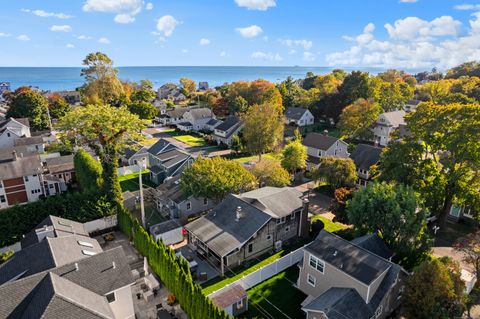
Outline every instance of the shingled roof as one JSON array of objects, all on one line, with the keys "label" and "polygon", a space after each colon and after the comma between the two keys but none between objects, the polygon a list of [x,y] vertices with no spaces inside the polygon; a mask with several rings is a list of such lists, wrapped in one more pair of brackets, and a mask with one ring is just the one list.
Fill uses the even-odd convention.
[{"label": "shingled roof", "polygon": [[9,162],[0,163],[0,180],[10,179],[22,177],[30,175],[37,175],[43,172],[42,164],[39,156],[30,156],[28,157],[17,157],[17,159]]},{"label": "shingled roof", "polygon": [[302,143],[306,146],[309,147],[326,151],[327,150],[338,141],[339,141],[339,139],[327,135],[316,133],[309,133],[304,139]]},{"label": "shingled roof", "polygon": [[370,170],[370,167],[376,164],[380,161],[380,157],[382,150],[381,148],[369,145],[363,144],[359,144],[350,155],[355,164],[358,169],[366,170]]},{"label": "shingled roof", "polygon": [[289,107],[291,108],[287,108],[285,112],[285,117],[288,119],[300,120],[304,114],[308,111],[308,109],[297,107]]}]

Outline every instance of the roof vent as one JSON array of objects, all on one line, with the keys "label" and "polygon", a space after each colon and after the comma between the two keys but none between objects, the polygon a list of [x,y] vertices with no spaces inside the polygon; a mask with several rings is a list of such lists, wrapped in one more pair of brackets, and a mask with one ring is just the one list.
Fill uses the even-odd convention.
[{"label": "roof vent", "polygon": [[340,264],[340,269],[343,269],[343,264],[344,263]]},{"label": "roof vent", "polygon": [[236,210],[236,219],[237,223],[243,216],[242,209],[239,205]]},{"label": "roof vent", "polygon": [[333,256],[337,256],[338,252],[336,249],[333,254]]},{"label": "roof vent", "polygon": [[79,266],[78,263],[73,264],[75,265],[75,271],[78,271],[79,270]]},{"label": "roof vent", "polygon": [[114,269],[116,269],[116,264],[114,260],[112,263],[113,270]]}]

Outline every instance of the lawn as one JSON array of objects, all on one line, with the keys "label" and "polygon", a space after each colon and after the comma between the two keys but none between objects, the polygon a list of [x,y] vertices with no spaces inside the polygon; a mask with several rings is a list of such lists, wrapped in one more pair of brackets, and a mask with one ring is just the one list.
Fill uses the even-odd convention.
[{"label": "lawn", "polygon": [[303,136],[311,132],[323,133],[325,129],[326,130],[328,131],[328,135],[334,137],[339,138],[340,136],[340,132],[338,128],[327,125],[323,123],[315,123],[314,125],[306,126],[300,129]]},{"label": "lawn", "polygon": [[350,239],[353,235],[353,228],[350,226],[339,222],[335,222],[330,220],[326,218],[321,215],[316,215],[312,217],[311,222],[312,223],[318,220],[322,221],[324,225],[324,229],[329,232],[337,234],[337,235],[346,239]]},{"label": "lawn", "polygon": [[165,133],[178,140],[192,147],[202,147],[207,146],[205,139],[201,137],[197,137],[192,135],[183,133],[175,130],[164,130],[166,131],[162,131],[162,133]]},{"label": "lawn", "polygon": [[301,309],[301,304],[307,296],[297,289],[291,286],[297,281],[299,270],[298,266],[293,266],[284,271],[252,288],[247,291],[249,300],[249,309],[247,313],[243,315],[246,318],[273,318],[277,319],[300,318],[305,318],[305,315]]},{"label": "lawn", "polygon": [[[139,190],[139,173],[131,173],[133,174],[128,174],[123,176],[119,176],[119,180],[121,188],[122,188],[122,192],[129,191],[133,192]],[[145,186],[155,187],[157,186],[147,179],[148,177],[149,170],[144,170],[142,173],[142,179],[145,189]]]},{"label": "lawn", "polygon": [[[258,155],[253,155],[255,156],[247,156],[239,157],[231,156],[227,158],[229,158],[234,160],[242,164],[252,161],[253,162],[258,162]],[[279,161],[280,159],[280,154],[271,153],[267,153],[262,155],[262,159],[265,158]]]}]

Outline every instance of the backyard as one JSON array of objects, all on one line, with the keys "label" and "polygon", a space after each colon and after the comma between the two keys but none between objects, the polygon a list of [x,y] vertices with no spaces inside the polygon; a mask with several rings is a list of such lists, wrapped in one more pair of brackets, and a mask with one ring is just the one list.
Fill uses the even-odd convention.
[{"label": "backyard", "polygon": [[[242,164],[244,164],[248,162],[258,162],[258,155],[248,156],[239,156],[231,154],[232,155],[227,156],[227,158],[231,159],[238,162]],[[262,154],[262,159],[265,158],[279,161],[282,154],[278,154],[271,152],[272,153],[268,153]]]},{"label": "backyard", "polygon": [[247,291],[249,300],[248,312],[244,314],[245,318],[262,318],[273,319],[305,318],[305,315],[301,309],[301,304],[307,296],[296,288],[292,287],[298,278],[299,270],[298,266],[292,266],[286,270],[272,277]]},{"label": "backyard", "polygon": [[[122,192],[129,191],[133,192],[139,190],[139,173],[137,172],[138,173],[133,173],[122,176],[119,176],[119,180],[121,188],[122,188]],[[142,173],[142,181],[145,189],[145,186],[153,187],[157,186],[148,179],[149,170],[144,170]]]},{"label": "backyard", "polygon": [[208,145],[205,140],[204,138],[195,136],[190,134],[188,134],[174,130],[166,130],[161,133],[165,133],[177,140],[186,144],[191,147],[203,147]]}]

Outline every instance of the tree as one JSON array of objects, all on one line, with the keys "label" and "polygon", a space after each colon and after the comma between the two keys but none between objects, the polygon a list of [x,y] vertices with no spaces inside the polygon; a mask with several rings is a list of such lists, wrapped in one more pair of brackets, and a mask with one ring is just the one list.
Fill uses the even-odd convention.
[{"label": "tree", "polygon": [[102,167],[99,162],[94,159],[89,153],[82,149],[80,149],[75,153],[74,159],[75,175],[81,189],[85,192],[97,192],[101,189],[102,183]]},{"label": "tree", "polygon": [[338,89],[343,101],[343,106],[351,104],[360,98],[367,99],[371,97],[373,92],[370,85],[370,81],[369,74],[365,72],[357,71],[353,71],[346,76],[343,82]]},{"label": "tree", "polygon": [[181,187],[184,193],[188,196],[192,195],[196,197],[204,197],[213,199],[218,201],[224,198],[227,194],[236,193],[253,189],[256,184],[256,179],[251,173],[238,162],[219,157],[209,158],[205,158],[199,157],[192,165],[184,170],[181,179]]},{"label": "tree", "polygon": [[299,139],[295,139],[286,145],[282,153],[282,157],[281,164],[285,169],[293,174],[299,169],[303,169],[306,167],[307,157],[307,148],[303,145]]},{"label": "tree", "polygon": [[[422,182],[429,184],[431,179],[436,179],[438,186],[436,196],[440,196],[442,204],[432,213],[436,213],[440,224],[443,225],[448,214],[454,202],[460,205],[467,203],[480,203],[480,177],[478,173],[480,165],[480,137],[480,105],[476,104],[460,105],[462,104],[437,105],[430,103],[423,103],[418,106],[417,111],[411,114],[406,120],[408,130],[411,136],[406,138],[404,148],[407,154],[416,152],[416,166],[428,167],[432,174],[425,176],[423,172],[407,170],[410,175]],[[402,166],[405,160],[402,155],[398,153],[397,165]],[[424,199],[427,195],[422,193]],[[408,156],[406,160],[412,160]]]},{"label": "tree", "polygon": [[353,224],[355,228],[364,231],[375,233],[379,233],[385,242],[396,254],[395,259],[409,269],[425,258],[430,246],[430,241],[426,232],[426,222],[423,210],[416,210],[419,206],[415,193],[410,187],[399,184],[387,183],[369,183],[367,187],[356,192],[351,200],[347,202],[346,209],[349,223]]},{"label": "tree", "polygon": [[244,121],[243,136],[245,143],[246,150],[252,154],[258,155],[260,160],[262,154],[273,149],[279,145],[283,137],[284,122],[281,112],[275,106],[268,104],[260,104],[252,106],[241,118]]},{"label": "tree", "polygon": [[155,99],[156,95],[156,93],[153,87],[153,83],[151,81],[147,80],[141,80],[139,85],[136,85],[136,86],[130,96],[130,99],[133,103],[138,102],[146,102],[150,103]]},{"label": "tree", "polygon": [[278,187],[282,187],[286,186],[290,184],[290,176],[287,170],[282,167],[279,162],[271,159],[264,158],[259,162],[255,164],[251,171],[256,178],[260,187],[267,186]]},{"label": "tree", "polygon": [[81,71],[81,76],[85,76],[86,83],[82,86],[81,91],[83,94],[83,101],[88,104],[118,104],[116,103],[125,94],[123,85],[117,76],[118,71],[113,68],[113,62],[106,54],[99,52],[88,54],[86,58],[83,61],[84,68]]},{"label": "tree", "polygon": [[411,276],[407,279],[403,296],[403,312],[406,317],[410,319],[442,319],[450,318],[461,315],[462,309],[463,290],[464,285],[460,278],[460,272],[457,266],[452,268],[446,265],[447,261],[442,262],[441,260],[434,259],[430,261],[425,261],[416,268]]},{"label": "tree", "polygon": [[48,107],[50,112],[50,116],[53,118],[58,119],[62,117],[67,113],[70,111],[70,105],[66,102],[64,98],[57,93],[52,93],[48,98]]},{"label": "tree", "polygon": [[348,158],[341,158],[330,156],[320,157],[319,163],[313,174],[315,180],[323,180],[329,184],[332,190],[334,190],[340,187],[353,187],[358,178],[356,168],[354,163],[352,159]]},{"label": "tree", "polygon": [[480,77],[480,63],[476,61],[468,61],[470,62],[466,62],[447,71],[446,78],[455,78],[453,79],[459,78],[464,76],[475,77]]},{"label": "tree", "polygon": [[402,109],[406,102],[413,98],[414,94],[414,87],[410,86],[407,82],[403,81],[403,78],[391,81],[387,81],[383,80],[381,76],[371,79],[372,92],[373,96],[377,102],[381,105],[382,109],[386,112]]},{"label": "tree", "polygon": [[154,106],[151,103],[142,101],[137,101],[139,102],[133,102],[128,108],[131,113],[138,115],[140,119],[145,119],[150,120],[154,118],[158,113],[158,109]]},{"label": "tree", "polygon": [[121,191],[119,183],[117,170],[118,166],[118,151],[132,141],[140,139],[141,135],[140,131],[144,126],[143,122],[135,115],[131,113],[124,107],[117,108],[106,105],[88,105],[81,108],[77,108],[68,114],[61,120],[60,129],[66,131],[72,136],[78,138],[80,143],[85,143],[93,149],[99,157],[102,165],[102,174],[104,191],[110,201],[121,201]]},{"label": "tree", "polygon": [[196,82],[188,78],[184,77],[183,76],[180,80],[180,84],[182,85],[182,93],[186,96],[191,97],[194,92],[195,94],[196,90]]},{"label": "tree", "polygon": [[348,201],[353,197],[354,189],[346,188],[347,187],[342,187],[336,189],[334,193],[334,201],[332,201],[331,208],[335,216],[334,220],[343,223],[348,223],[348,219],[346,215],[346,205]]},{"label": "tree", "polygon": [[454,248],[461,253],[462,253],[464,262],[472,266],[475,272],[476,277],[480,279],[480,231],[476,231],[465,236],[461,238],[455,243]]},{"label": "tree", "polygon": [[7,118],[13,117],[14,118],[29,118],[31,128],[38,130],[44,130],[49,128],[48,111],[48,100],[38,92],[28,89],[16,90],[12,95],[9,96],[9,108],[6,114]]},{"label": "tree", "polygon": [[341,136],[366,140],[370,139],[373,135],[371,128],[372,124],[377,120],[381,112],[381,106],[372,99],[364,100],[366,99],[359,99],[352,104],[344,108],[340,116],[340,120],[337,125],[341,132]]},{"label": "tree", "polygon": [[244,148],[243,142],[241,138],[238,134],[237,134],[232,137],[231,145],[230,147],[232,151],[236,154],[238,154],[242,152]]}]

